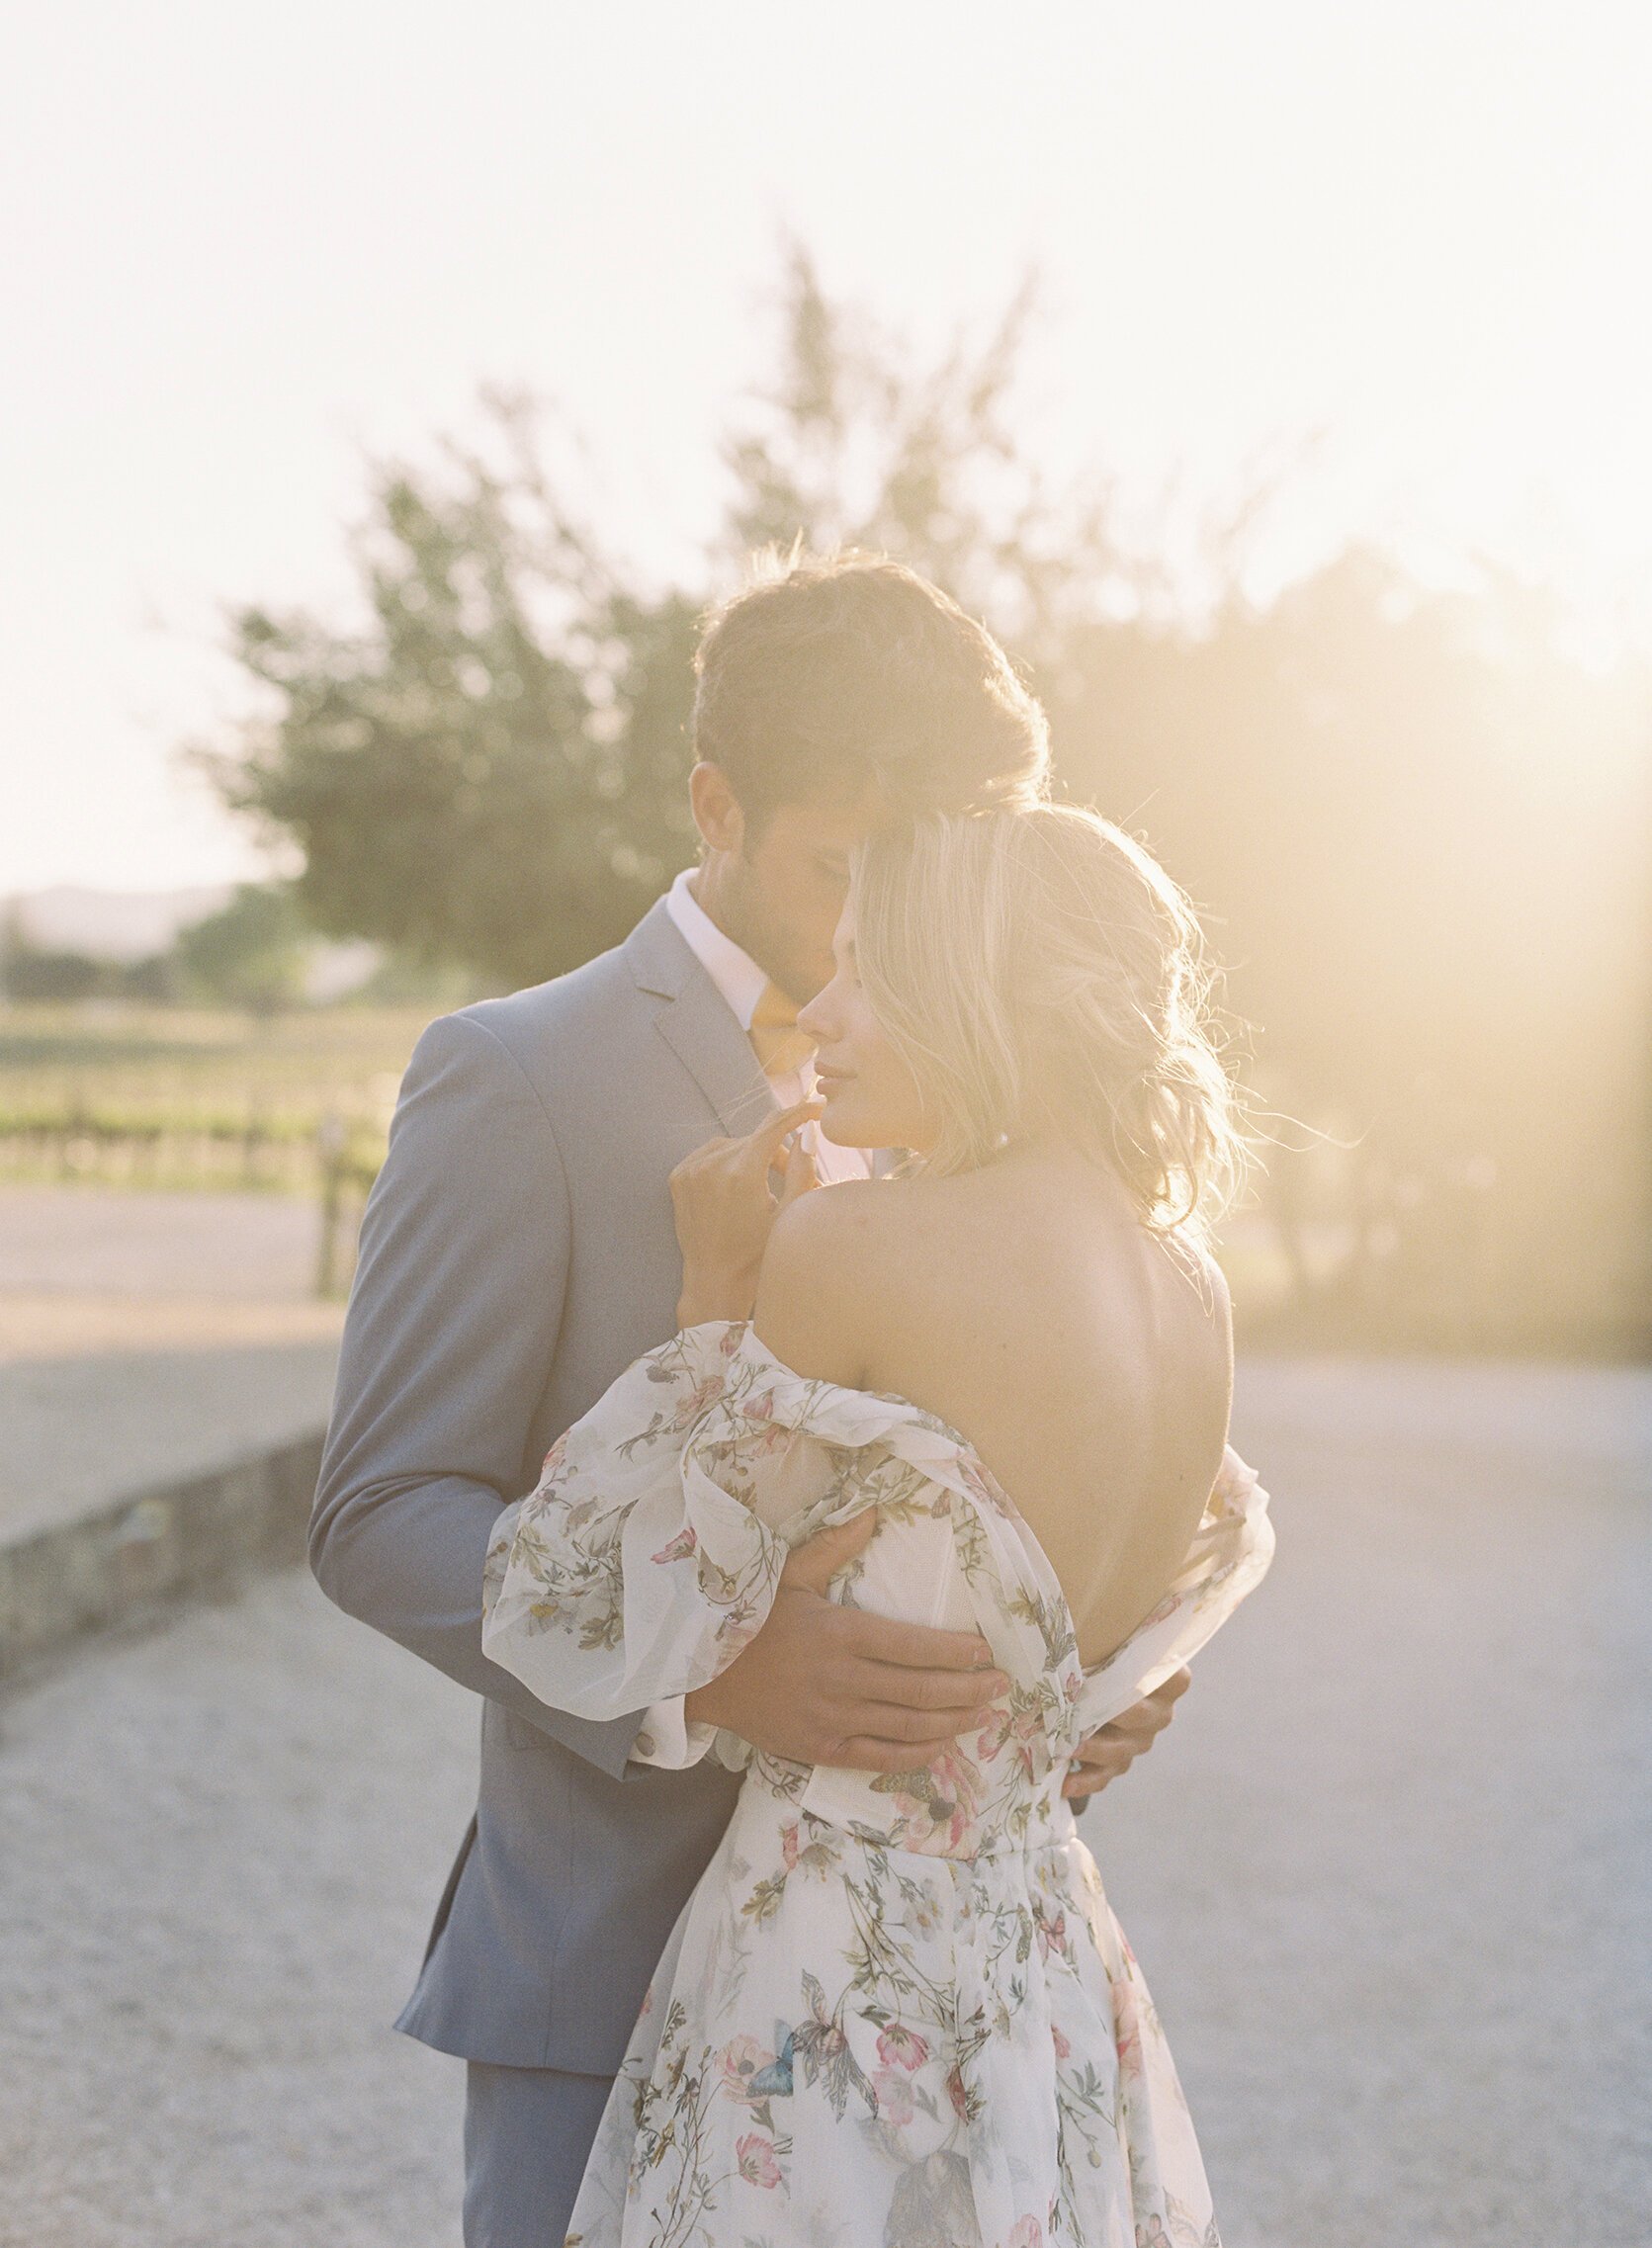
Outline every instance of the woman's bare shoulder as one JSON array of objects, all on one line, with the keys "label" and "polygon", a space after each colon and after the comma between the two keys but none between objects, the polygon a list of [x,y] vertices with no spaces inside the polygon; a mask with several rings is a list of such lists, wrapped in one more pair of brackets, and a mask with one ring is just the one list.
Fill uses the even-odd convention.
[{"label": "woman's bare shoulder", "polygon": [[767,1245],[759,1277],[754,1324],[760,1340],[786,1363],[809,1376],[853,1385],[864,1372],[870,1316],[913,1234],[906,1186],[893,1180],[845,1181],[805,1193],[778,1214]]}]

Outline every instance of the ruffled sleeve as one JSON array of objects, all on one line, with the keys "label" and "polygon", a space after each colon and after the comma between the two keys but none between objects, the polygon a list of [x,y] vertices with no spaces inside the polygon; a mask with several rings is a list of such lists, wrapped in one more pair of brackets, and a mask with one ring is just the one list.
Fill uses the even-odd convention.
[{"label": "ruffled sleeve", "polygon": [[[553,1447],[535,1492],[503,1511],[489,1545],[483,1585],[482,1650],[550,1705],[582,1717],[606,1720],[701,1687],[728,1667],[759,1629],[770,1610],[798,1515],[781,1524],[753,1487],[751,1455],[772,1452],[775,1430],[740,1350],[744,1326],[714,1322],[688,1330],[636,1362]],[[788,1480],[773,1460],[762,1484],[782,1490]]]}]

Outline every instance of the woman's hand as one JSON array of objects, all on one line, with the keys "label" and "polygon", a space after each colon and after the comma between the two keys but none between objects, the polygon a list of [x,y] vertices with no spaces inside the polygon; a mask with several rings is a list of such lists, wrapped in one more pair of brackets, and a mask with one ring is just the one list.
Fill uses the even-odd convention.
[{"label": "woman's hand", "polygon": [[669,1179],[684,1269],[677,1319],[681,1328],[717,1319],[739,1320],[750,1317],[764,1250],[778,1210],[819,1183],[812,1155],[802,1140],[801,1127],[824,1112],[824,1102],[813,1098],[776,1112],[745,1138],[710,1140],[676,1167]]}]

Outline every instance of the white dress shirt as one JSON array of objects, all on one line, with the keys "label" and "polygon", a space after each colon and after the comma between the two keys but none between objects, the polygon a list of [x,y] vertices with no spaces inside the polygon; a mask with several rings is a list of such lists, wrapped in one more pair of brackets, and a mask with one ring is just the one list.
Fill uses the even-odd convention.
[{"label": "white dress shirt", "polygon": [[[677,928],[747,1035],[757,1006],[770,981],[763,970],[709,917],[690,888],[696,870],[680,872],[666,897],[666,908]],[[816,1123],[805,1128],[819,1177],[826,1184],[871,1176],[872,1159],[866,1150],[838,1147],[822,1136]],[[817,1080],[811,1064],[799,1070],[769,1075],[768,1081],[779,1106],[789,1107],[816,1095]]]},{"label": "white dress shirt", "polygon": [[[681,872],[664,901],[674,924],[747,1035],[758,1003],[770,981],[764,971],[710,918],[693,894],[694,869]],[[679,1769],[700,1761],[715,1737],[715,1728],[685,1721],[681,1696],[649,1707],[631,1752],[631,1761]],[[825,1184],[871,1177],[874,1165],[869,1151],[839,1147],[821,1136],[817,1123],[804,1128],[818,1175]],[[799,1070],[770,1074],[768,1080],[779,1107],[790,1106],[814,1096],[817,1082],[812,1063]]]}]

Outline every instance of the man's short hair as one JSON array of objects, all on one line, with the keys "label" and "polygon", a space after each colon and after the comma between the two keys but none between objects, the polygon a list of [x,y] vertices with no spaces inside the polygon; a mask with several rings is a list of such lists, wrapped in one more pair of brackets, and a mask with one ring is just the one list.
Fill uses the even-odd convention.
[{"label": "man's short hair", "polygon": [[1049,751],[1046,716],[991,634],[915,571],[885,557],[844,552],[801,560],[739,594],[711,615],[696,655],[695,754],[723,769],[748,821],[759,823],[782,804],[856,798],[876,783],[898,817],[1040,800],[1047,792]]}]

